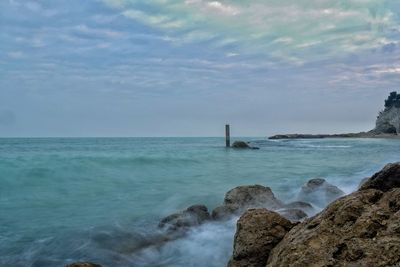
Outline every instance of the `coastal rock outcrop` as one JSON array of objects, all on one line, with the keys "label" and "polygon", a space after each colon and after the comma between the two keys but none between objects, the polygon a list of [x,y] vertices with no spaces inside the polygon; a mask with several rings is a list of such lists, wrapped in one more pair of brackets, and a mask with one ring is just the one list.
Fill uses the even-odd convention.
[{"label": "coastal rock outcrop", "polygon": [[66,267],[101,267],[101,265],[93,263],[87,262],[75,262],[77,263],[73,263],[65,266]]},{"label": "coastal rock outcrop", "polygon": [[274,210],[278,209],[283,207],[283,203],[275,197],[272,191],[269,187],[258,185],[249,185],[245,186],[239,186],[232,189],[227,192],[225,196],[223,205],[218,207],[213,210],[212,215],[213,219],[223,219],[231,217],[233,215],[239,215],[249,208],[266,208]]},{"label": "coastal rock outcrop", "polygon": [[234,248],[232,257],[228,265],[230,267],[263,267],[266,265],[269,254],[273,247],[280,242],[287,232],[293,227],[292,223],[275,212],[264,209],[250,209],[243,214],[237,223],[237,231],[234,240]]},{"label": "coastal rock outcrop", "polygon": [[342,196],[345,194],[342,190],[335,186],[329,183],[323,178],[313,178],[303,185],[299,194],[298,195],[298,200],[303,201],[315,203],[321,203],[325,205]]},{"label": "coastal rock outcrop", "polygon": [[270,255],[267,266],[273,267],[288,266],[384,266],[392,266],[400,262],[400,209],[400,189],[395,189],[385,194],[381,191],[372,189],[355,192],[348,196],[339,199],[332,203],[322,212],[316,216],[294,227],[273,250]]},{"label": "coastal rock outcrop", "polygon": [[192,226],[200,225],[211,218],[209,213],[207,207],[203,205],[193,205],[188,208],[184,211],[169,215],[161,220],[159,224],[159,227],[164,229],[170,232],[173,231],[183,231]]},{"label": "coastal rock outcrop", "polygon": [[[255,210],[246,212],[239,220],[235,237],[234,252],[228,266],[233,267],[240,266],[295,267],[312,266],[310,267],[330,266],[334,267],[339,266],[398,266],[400,262],[400,162],[386,165],[381,171],[375,174],[365,182],[359,190],[349,195],[340,198],[334,201],[318,214],[296,225],[288,231],[280,241],[276,242],[284,231],[272,236],[270,230],[273,224],[276,227],[282,223],[276,223],[278,216],[271,220],[272,212]],[[302,204],[297,203],[289,205],[295,207]],[[316,185],[323,184],[321,181],[317,181]],[[266,239],[270,242],[263,243]]]},{"label": "coastal rock outcrop", "polygon": [[280,134],[268,137],[270,139],[308,139],[331,138],[372,138],[376,137],[381,138],[394,137],[398,137],[400,134],[400,94],[397,94],[397,92],[391,92],[389,96],[385,101],[385,106],[384,110],[380,112],[376,120],[375,128],[369,131],[365,132],[354,133],[332,134]]},{"label": "coastal rock outcrop", "polygon": [[379,113],[376,121],[376,125],[373,131],[378,134],[380,133],[387,134],[395,134],[400,135],[400,94],[397,94],[397,92],[391,92],[389,96],[385,101],[385,109]]}]

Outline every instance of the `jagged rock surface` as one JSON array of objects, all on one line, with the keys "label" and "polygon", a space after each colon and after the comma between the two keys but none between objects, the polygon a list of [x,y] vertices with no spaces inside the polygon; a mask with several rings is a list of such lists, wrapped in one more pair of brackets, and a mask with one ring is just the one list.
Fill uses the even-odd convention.
[{"label": "jagged rock surface", "polygon": [[237,223],[237,231],[235,235],[234,248],[233,254],[228,266],[231,267],[264,267],[266,263],[271,250],[285,235],[293,226],[291,222],[281,216],[277,213],[266,209],[250,209],[241,216]]},{"label": "jagged rock surface", "polygon": [[360,190],[371,189],[377,189],[383,191],[387,191],[391,189],[396,187],[400,187],[400,162],[389,164],[388,164],[379,172],[375,174],[370,178],[364,182],[361,186]]},{"label": "jagged rock surface", "polygon": [[360,190],[335,201],[315,217],[307,219],[290,230],[283,239],[270,253],[268,260],[267,267],[277,267],[290,266],[294,267],[315,266],[351,266],[395,266],[400,264],[400,202],[399,173],[400,163],[387,165],[383,170],[372,177],[364,184]]},{"label": "jagged rock surface", "polygon": [[294,266],[390,266],[400,262],[400,207],[400,188],[383,195],[382,191],[372,189],[359,191],[336,201],[315,217],[307,220],[293,228],[273,250],[268,260],[267,267]]},{"label": "jagged rock surface", "polygon": [[372,130],[376,133],[392,134],[396,134],[399,135],[400,133],[400,108],[393,106],[381,112],[377,118],[376,122],[376,126],[374,130]]}]

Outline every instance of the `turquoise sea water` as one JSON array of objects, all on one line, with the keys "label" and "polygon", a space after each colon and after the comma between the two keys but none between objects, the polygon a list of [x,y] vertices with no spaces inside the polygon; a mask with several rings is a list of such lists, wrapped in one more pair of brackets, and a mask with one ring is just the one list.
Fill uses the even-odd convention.
[{"label": "turquoise sea water", "polygon": [[361,179],[380,169],[383,164],[400,160],[400,140],[366,139],[336,139],[268,141],[262,138],[251,138],[261,150],[243,150],[225,149],[223,138],[70,138],[20,139],[0,139],[0,267],[61,266],[74,261],[87,260],[101,263],[104,267],[141,266],[225,266],[231,252],[235,221],[207,224],[192,230],[187,237],[158,246],[137,250],[138,245],[155,232],[160,218],[196,203],[206,204],[210,210],[222,202],[225,192],[238,185],[259,184],[270,186],[276,195],[285,201],[294,200],[301,185],[311,177],[322,176],[348,193],[356,188]]}]

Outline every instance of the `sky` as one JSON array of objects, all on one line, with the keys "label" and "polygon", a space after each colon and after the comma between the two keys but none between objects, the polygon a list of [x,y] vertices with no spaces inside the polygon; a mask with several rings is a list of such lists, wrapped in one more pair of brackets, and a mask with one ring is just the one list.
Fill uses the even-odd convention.
[{"label": "sky", "polygon": [[225,123],[230,123],[233,136],[265,136],[281,133],[333,133],[362,131],[373,128],[376,116],[389,92],[400,88],[400,1],[394,0],[161,0],[0,0],[0,137],[159,136],[223,136]]}]

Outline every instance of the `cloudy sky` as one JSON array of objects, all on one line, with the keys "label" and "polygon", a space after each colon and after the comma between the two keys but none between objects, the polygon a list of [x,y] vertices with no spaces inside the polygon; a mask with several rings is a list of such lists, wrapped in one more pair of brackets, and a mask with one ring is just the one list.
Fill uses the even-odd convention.
[{"label": "cloudy sky", "polygon": [[400,1],[395,0],[106,0],[0,0],[0,136],[222,136],[225,122],[231,123],[233,134],[240,136],[263,136],[276,133],[300,132],[315,133],[346,132],[365,130],[373,127],[375,118],[389,92],[400,88]]}]

